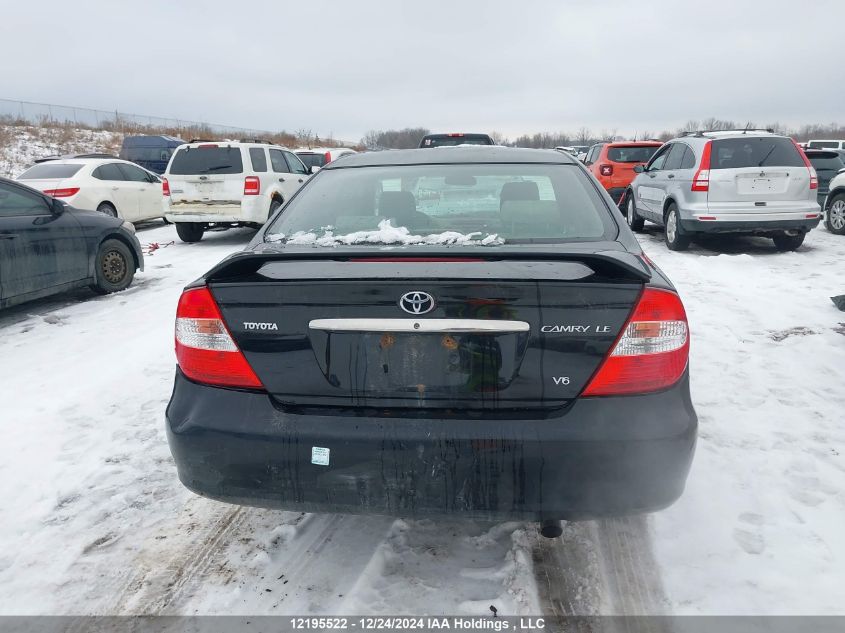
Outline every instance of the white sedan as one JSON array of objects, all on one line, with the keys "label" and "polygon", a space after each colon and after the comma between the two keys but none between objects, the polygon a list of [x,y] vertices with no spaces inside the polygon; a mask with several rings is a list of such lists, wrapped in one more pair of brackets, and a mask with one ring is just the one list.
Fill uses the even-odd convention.
[{"label": "white sedan", "polygon": [[163,193],[163,184],[159,176],[130,162],[117,159],[95,158],[73,158],[46,161],[30,167],[17,178],[26,184],[79,209],[96,210],[132,222],[164,217],[167,210],[167,200]]}]

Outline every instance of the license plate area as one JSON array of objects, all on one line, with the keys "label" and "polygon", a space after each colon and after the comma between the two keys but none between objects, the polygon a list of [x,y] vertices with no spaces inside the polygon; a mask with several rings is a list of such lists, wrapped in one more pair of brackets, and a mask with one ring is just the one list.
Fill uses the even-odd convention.
[{"label": "license plate area", "polygon": [[[460,333],[438,332],[416,333],[394,332],[322,332],[312,339],[316,356],[326,379],[332,386],[358,396],[404,398],[450,397],[500,391],[507,388],[516,377],[527,345],[528,332],[488,333]],[[321,343],[325,345],[324,353],[320,353]]]},{"label": "license plate area", "polygon": [[741,176],[737,178],[737,192],[740,194],[765,194],[782,193],[787,190],[788,178],[785,174],[773,173],[773,174]]}]

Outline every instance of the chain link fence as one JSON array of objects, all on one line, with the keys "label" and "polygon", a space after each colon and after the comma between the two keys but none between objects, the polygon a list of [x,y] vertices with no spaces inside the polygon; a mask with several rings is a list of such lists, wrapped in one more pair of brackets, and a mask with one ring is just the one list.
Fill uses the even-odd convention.
[{"label": "chain link fence", "polygon": [[221,125],[211,123],[111,111],[107,111],[62,105],[0,99],[0,118],[9,121],[29,123],[35,125],[67,125],[124,132],[148,129],[179,130],[207,130],[215,134],[237,136],[268,136],[274,134],[269,131]]}]

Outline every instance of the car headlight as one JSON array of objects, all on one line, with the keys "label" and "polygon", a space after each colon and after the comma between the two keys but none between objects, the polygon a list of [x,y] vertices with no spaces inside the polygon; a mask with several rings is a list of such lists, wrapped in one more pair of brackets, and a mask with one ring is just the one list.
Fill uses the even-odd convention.
[{"label": "car headlight", "polygon": [[130,222],[124,220],[121,226],[132,233],[135,233],[135,229],[134,225]]}]

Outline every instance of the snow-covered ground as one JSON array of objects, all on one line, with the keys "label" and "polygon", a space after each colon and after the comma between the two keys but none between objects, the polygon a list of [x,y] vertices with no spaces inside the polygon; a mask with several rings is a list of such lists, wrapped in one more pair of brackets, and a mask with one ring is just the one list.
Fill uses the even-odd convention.
[{"label": "snow-covered ground", "polygon": [[[386,517],[312,515],[229,506],[195,497],[178,483],[164,435],[164,409],[169,398],[174,365],[171,325],[181,287],[249,239],[251,231],[212,232],[199,244],[181,244],[172,226],[153,224],[137,233],[142,243],[163,245],[146,259],[147,269],[127,292],[101,298],[82,291],[0,312],[0,424],[0,614],[233,613],[238,614],[389,613],[489,615],[491,604],[503,615],[548,612],[549,587],[536,579],[572,574],[556,584],[578,593],[567,602],[580,613],[647,611],[718,614],[845,613],[840,596],[845,574],[845,335],[845,317],[827,297],[845,292],[838,270],[845,259],[845,240],[816,229],[798,253],[777,254],[766,240],[736,239],[676,255],[653,233],[640,237],[648,253],[675,281],[687,305],[693,337],[691,368],[694,400],[701,420],[700,443],[686,494],[674,507],[643,520],[570,525],[560,544],[539,543],[534,524],[396,520]],[[616,593],[658,595],[647,603],[620,599],[613,608],[597,589],[603,578],[616,578]],[[630,560],[613,557],[625,548],[656,562],[639,581]]]},{"label": "snow-covered ground", "polygon": [[111,153],[116,155],[122,142],[123,134],[110,131],[63,127],[42,127],[22,125],[0,125],[0,176],[15,178],[38,159],[47,156],[80,153]]}]

